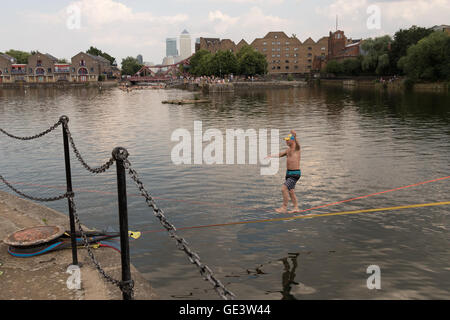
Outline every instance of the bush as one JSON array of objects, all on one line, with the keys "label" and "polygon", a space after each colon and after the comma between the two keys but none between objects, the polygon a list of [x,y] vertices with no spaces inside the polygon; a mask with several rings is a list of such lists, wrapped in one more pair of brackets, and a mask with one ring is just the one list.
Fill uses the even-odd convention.
[{"label": "bush", "polygon": [[290,73],[287,77],[287,81],[293,81],[294,79],[292,75]]}]

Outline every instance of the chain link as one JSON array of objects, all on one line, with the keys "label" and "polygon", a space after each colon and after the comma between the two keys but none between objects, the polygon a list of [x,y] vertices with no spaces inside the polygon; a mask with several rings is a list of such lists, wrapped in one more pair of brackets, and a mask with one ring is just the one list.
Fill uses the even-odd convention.
[{"label": "chain link", "polygon": [[61,123],[61,120],[60,120],[57,122],[52,126],[48,129],[38,134],[32,136],[24,137],[16,136],[7,132],[4,130],[0,128],[0,132],[12,138],[19,140],[31,140],[39,138],[51,132],[57,128]]},{"label": "chain link", "polygon": [[92,262],[95,266],[97,270],[106,281],[111,283],[119,288],[122,292],[127,293],[131,296],[132,300],[134,297],[134,280],[124,282],[115,279],[104,271],[99,263],[96,259],[94,254],[89,244],[89,242],[85,233],[76,210],[73,194],[68,197],[74,216],[75,221],[77,225],[83,240],[83,244],[87,251],[90,258]]},{"label": "chain link", "polygon": [[69,195],[69,193],[65,193],[61,195],[49,198],[40,198],[28,195],[18,190],[14,187],[1,175],[0,176],[0,180],[8,187],[16,193],[28,199],[36,201],[44,202],[48,202],[60,200],[68,197]]},{"label": "chain link", "polygon": [[215,290],[221,298],[225,300],[234,299],[235,295],[224,286],[213,274],[212,270],[206,265],[201,262],[199,255],[190,249],[187,242],[176,234],[176,229],[167,219],[164,214],[163,210],[159,208],[152,197],[145,188],[136,171],[131,166],[131,164],[128,159],[123,159],[124,166],[128,171],[131,177],[136,184],[141,194],[145,199],[146,202],[153,210],[154,215],[158,218],[163,227],[167,230],[171,238],[175,239],[178,248],[182,251],[186,253],[191,263],[196,265],[198,267],[203,278],[213,284]]},{"label": "chain link", "polygon": [[112,156],[106,163],[101,166],[97,168],[93,168],[88,165],[84,160],[81,155],[74,142],[73,138],[71,134],[68,126],[67,121],[63,121],[63,126],[65,131],[66,131],[68,138],[73,150],[75,155],[79,161],[80,161],[84,168],[93,173],[97,174],[102,173],[109,169],[114,162],[115,161]]}]

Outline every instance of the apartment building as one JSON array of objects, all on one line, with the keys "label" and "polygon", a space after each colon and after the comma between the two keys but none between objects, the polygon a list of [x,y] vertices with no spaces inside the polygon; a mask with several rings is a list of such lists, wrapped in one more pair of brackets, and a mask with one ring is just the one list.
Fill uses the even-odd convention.
[{"label": "apartment building", "polygon": [[0,83],[7,83],[12,82],[11,78],[12,76],[11,75],[12,65],[15,65],[17,61],[16,60],[16,59],[6,54],[0,54]]},{"label": "apartment building", "polygon": [[314,56],[325,56],[328,51],[328,37],[323,37],[316,42],[311,37],[302,42],[295,36],[288,37],[284,32],[278,31],[280,32],[270,32],[263,37],[255,39],[250,45],[256,50],[266,56],[266,59],[268,63],[268,74],[309,73],[312,68]]},{"label": "apartment building", "polygon": [[303,43],[295,36],[289,37],[283,32],[269,32],[262,38],[258,38],[249,44],[243,39],[236,45],[233,41],[228,39],[210,38],[200,38],[196,47],[197,51],[201,49],[205,49],[212,53],[220,51],[230,51],[236,53],[245,45],[249,45],[259,52],[266,56],[268,64],[268,74],[275,74],[300,73],[308,73],[312,70],[314,56],[326,56],[328,52],[328,37],[323,37],[316,42],[310,38],[306,39]]}]

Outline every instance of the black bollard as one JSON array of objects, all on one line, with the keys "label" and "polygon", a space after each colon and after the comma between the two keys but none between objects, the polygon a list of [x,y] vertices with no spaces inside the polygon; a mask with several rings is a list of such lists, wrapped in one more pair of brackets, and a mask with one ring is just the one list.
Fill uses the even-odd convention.
[{"label": "black bollard", "polygon": [[[66,173],[67,193],[73,194],[72,185],[71,173],[70,160],[70,154],[68,138],[67,133],[64,126],[68,123],[69,119],[68,117],[63,115],[60,119],[62,123],[63,137],[64,147],[65,167]],[[69,212],[70,224],[71,242],[72,250],[72,265],[78,265],[76,233],[74,216],[73,211],[71,204],[70,199],[68,199]]]},{"label": "black bollard", "polygon": [[132,283],[130,267],[130,260],[128,226],[127,200],[126,191],[126,174],[124,164],[124,160],[128,158],[128,153],[126,149],[118,147],[113,150],[112,155],[116,162],[117,174],[118,199],[119,211],[120,234],[121,250],[122,278],[122,282],[125,288],[122,292],[124,300],[132,300],[133,298],[130,286],[132,286]]}]

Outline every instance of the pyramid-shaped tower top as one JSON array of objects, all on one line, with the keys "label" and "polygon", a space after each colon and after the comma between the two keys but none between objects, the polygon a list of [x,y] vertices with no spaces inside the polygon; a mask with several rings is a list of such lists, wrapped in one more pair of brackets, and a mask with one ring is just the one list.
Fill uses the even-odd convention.
[{"label": "pyramid-shaped tower top", "polygon": [[189,34],[189,33],[185,28],[184,31],[183,30],[182,34]]}]

